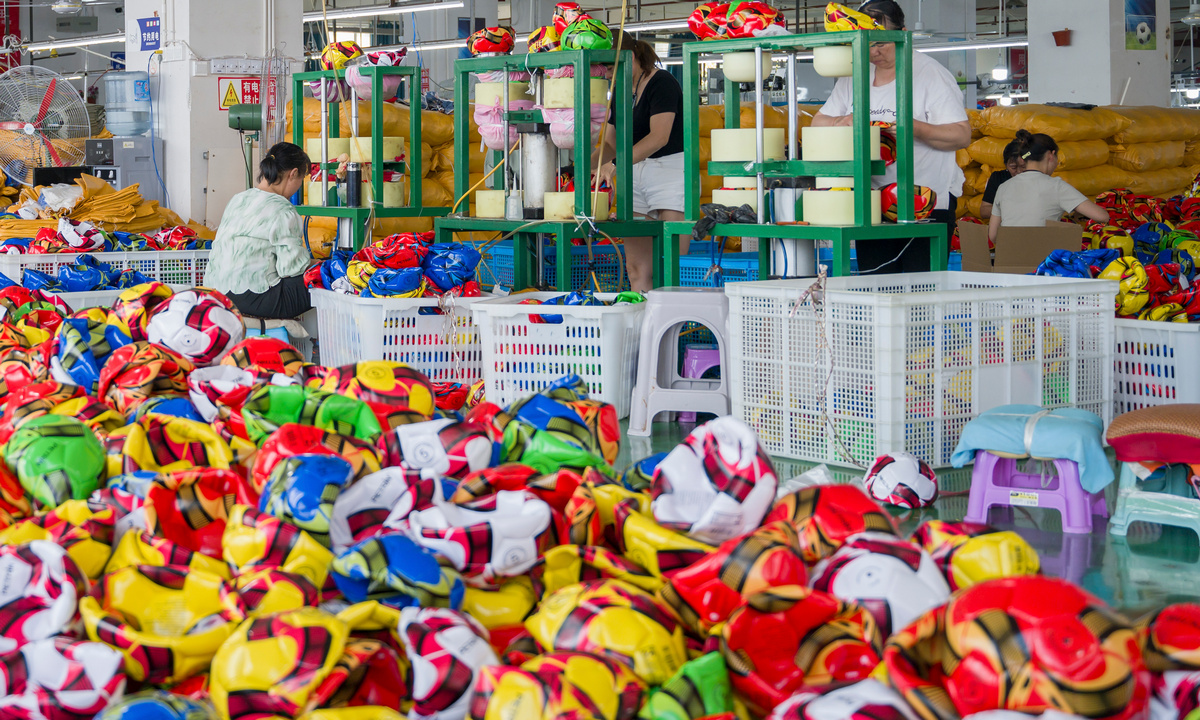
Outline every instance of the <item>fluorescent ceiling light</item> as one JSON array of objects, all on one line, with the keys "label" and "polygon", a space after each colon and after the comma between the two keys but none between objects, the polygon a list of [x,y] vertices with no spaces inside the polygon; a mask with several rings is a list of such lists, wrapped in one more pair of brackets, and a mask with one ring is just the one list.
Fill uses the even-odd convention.
[{"label": "fluorescent ceiling light", "polygon": [[1027,39],[1023,39],[984,43],[953,43],[933,45],[914,45],[914,50],[925,53],[962,51],[995,48],[1018,47],[1027,47],[1029,43]]},{"label": "fluorescent ceiling light", "polygon": [[645,22],[625,24],[625,30],[632,32],[645,32],[663,30],[688,29],[688,22],[685,18],[678,20],[650,21]]},{"label": "fluorescent ceiling light", "polygon": [[332,20],[371,17],[402,14],[433,10],[462,8],[465,4],[460,0],[453,1],[397,6],[392,5],[363,7],[331,11],[327,13],[317,12],[305,13],[303,17],[305,22],[318,22],[327,19]]},{"label": "fluorescent ceiling light", "polygon": [[58,49],[81,47],[103,44],[118,43],[126,43],[126,36],[123,32],[109,35],[87,37],[68,40],[53,40],[49,42],[32,44],[25,49],[30,52],[43,52]]}]

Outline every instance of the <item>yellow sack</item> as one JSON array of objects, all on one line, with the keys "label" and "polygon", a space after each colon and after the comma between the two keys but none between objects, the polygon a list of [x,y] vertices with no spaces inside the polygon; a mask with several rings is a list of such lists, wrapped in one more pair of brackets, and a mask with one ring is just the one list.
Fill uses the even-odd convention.
[{"label": "yellow sack", "polygon": [[980,218],[982,199],[982,195],[976,195],[963,198],[965,199],[965,204],[961,199],[959,203],[960,207],[965,205],[966,209],[966,214],[975,218]]},{"label": "yellow sack", "polygon": [[706,105],[699,108],[699,133],[700,137],[710,137],[712,130],[724,128],[724,105]]},{"label": "yellow sack", "polygon": [[956,207],[956,219],[960,219],[968,214],[969,210],[969,206],[972,201],[976,201],[977,205],[980,200],[981,202],[981,197],[976,195],[967,195],[958,199]]},{"label": "yellow sack", "polygon": [[984,135],[985,123],[983,116],[983,112],[977,109],[969,108],[966,110],[969,123],[972,129],[972,138],[976,139]]},{"label": "yellow sack", "polygon": [[[1110,149],[1104,140],[1089,140],[1085,141],[1059,141],[1059,170],[1074,170],[1094,167],[1108,162]],[[1004,168],[1003,150],[1012,140],[988,136],[975,141],[968,147],[968,152],[973,159],[983,165],[989,165],[995,168]]]},{"label": "yellow sack", "polygon": [[964,194],[979,194],[972,192],[968,193],[969,190],[973,190],[977,185],[982,174],[982,168],[977,165],[972,167],[968,167],[963,170],[965,179],[964,186]]},{"label": "yellow sack", "polygon": [[1185,108],[1170,108],[1147,106],[1115,106],[1107,108],[1131,121],[1131,126],[1113,135],[1113,142],[1120,144],[1127,144],[1172,141],[1187,141],[1200,138],[1200,112]]},{"label": "yellow sack", "polygon": [[1181,140],[1170,140],[1158,142],[1143,142],[1111,145],[1112,153],[1110,161],[1112,165],[1131,172],[1144,172],[1178,167],[1183,164],[1186,150],[1186,143]]},{"label": "yellow sack", "polygon": [[1101,193],[1118,188],[1131,188],[1131,179],[1133,174],[1111,165],[1103,165],[1095,167],[1079,170],[1056,171],[1055,176],[1060,177],[1070,185],[1086,196],[1093,198]]},{"label": "yellow sack", "polygon": [[1054,138],[1058,143],[1087,140],[1102,140],[1115,135],[1129,127],[1132,121],[1106,108],[1095,108],[1089,111],[1034,104],[1007,107],[997,106],[983,110],[983,117],[986,127],[984,134],[999,138],[1014,138],[1018,130],[1024,129],[1034,133],[1045,133]]},{"label": "yellow sack", "polygon": [[968,149],[963,148],[956,151],[956,162],[959,167],[964,169],[971,165],[974,161]]},{"label": "yellow sack", "polygon": [[1190,185],[1196,174],[1196,168],[1184,167],[1173,168],[1137,173],[1129,173],[1130,179],[1127,187],[1140,195],[1161,195],[1178,188]]}]

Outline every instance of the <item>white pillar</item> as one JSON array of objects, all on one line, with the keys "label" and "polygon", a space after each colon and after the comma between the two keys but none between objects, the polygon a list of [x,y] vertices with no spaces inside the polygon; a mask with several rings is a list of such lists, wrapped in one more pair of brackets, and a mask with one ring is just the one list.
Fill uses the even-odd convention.
[{"label": "white pillar", "polygon": [[[1147,26],[1154,25],[1151,42],[1141,43],[1136,36],[1127,48],[1126,0],[1028,0],[1030,101],[1035,103],[1056,102],[1075,102],[1102,105],[1144,105],[1167,106],[1170,102],[1171,39],[1168,0],[1150,0],[1152,19],[1147,19]],[[1057,46],[1052,32],[1071,29],[1070,46]],[[1134,31],[1140,23],[1131,21]]]},{"label": "white pillar", "polygon": [[[163,58],[150,64],[157,73],[151,83],[155,108],[155,131],[164,143],[166,182],[171,208],[185,220],[192,218],[214,227],[219,223],[221,207],[210,207],[209,198],[226,198],[246,185],[240,158],[239,135],[228,127],[227,113],[220,109],[217,74],[210,71],[212,59],[236,57],[262,58],[273,48],[298,61],[303,58],[302,0],[125,0],[128,68],[145,71],[152,53],[140,49],[138,19],[158,15],[161,19]],[[303,66],[297,62],[292,68],[299,71]]]}]

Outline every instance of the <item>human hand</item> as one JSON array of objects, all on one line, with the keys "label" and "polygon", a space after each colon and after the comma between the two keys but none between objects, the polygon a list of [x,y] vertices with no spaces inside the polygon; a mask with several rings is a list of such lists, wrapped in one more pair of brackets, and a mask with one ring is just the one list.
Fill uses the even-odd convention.
[{"label": "human hand", "polygon": [[614,162],[607,162],[593,171],[593,176],[595,179],[595,187],[600,187],[606,182],[613,187],[616,167]]},{"label": "human hand", "polygon": [[853,123],[853,115],[847,115],[836,118],[833,126],[851,126]]}]

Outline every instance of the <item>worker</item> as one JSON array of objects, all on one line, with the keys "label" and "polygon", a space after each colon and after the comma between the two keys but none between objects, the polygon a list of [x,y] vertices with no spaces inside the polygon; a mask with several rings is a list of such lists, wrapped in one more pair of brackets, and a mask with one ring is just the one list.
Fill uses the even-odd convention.
[{"label": "worker", "polygon": [[[633,96],[632,101],[632,203],[635,216],[664,222],[684,220],[684,192],[683,93],[678,81],[669,73],[657,67],[659,59],[652,45],[624,33],[620,48],[632,51]],[[652,289],[654,261],[652,239],[648,237],[626,237],[624,241],[627,273],[632,290],[643,292]],[[612,187],[615,174],[615,114],[610,112],[604,146],[593,153],[593,169],[599,182],[608,182]],[[689,251],[690,237],[681,235],[680,252],[685,255]]]},{"label": "worker", "polygon": [[994,242],[1001,227],[1043,227],[1047,222],[1059,220],[1063,213],[1078,212],[1095,221],[1106,224],[1110,221],[1108,212],[1061,179],[1052,176],[1058,165],[1058,147],[1053,138],[1045,134],[1033,134],[1026,130],[1018,130],[1015,140],[1019,146],[1020,157],[1026,162],[1026,170],[1002,185],[997,193],[989,222],[989,239]]},{"label": "worker", "polygon": [[285,319],[296,318],[311,309],[310,295],[303,276],[313,260],[303,238],[302,219],[289,199],[300,190],[309,174],[311,163],[303,148],[283,141],[271,148],[261,162],[257,186],[233,197],[225,209],[210,255],[205,280],[207,286],[225,293],[244,315],[269,319]]},{"label": "worker", "polygon": [[[965,178],[956,161],[956,151],[967,147],[971,140],[971,130],[964,106],[964,96],[954,76],[943,66],[923,53],[915,52],[912,58],[913,156],[914,184],[934,190],[938,199],[930,220],[946,224],[949,239],[954,231],[957,203]],[[907,240],[859,240],[856,244],[859,273],[927,272],[930,268],[929,238]],[[895,124],[897,118],[895,44],[878,41],[870,45],[870,120]],[[838,79],[829,99],[813,119],[812,126],[852,126],[854,108],[852,78]],[[858,9],[889,30],[906,30],[904,12],[894,0],[869,0]],[[886,174],[873,178],[873,186],[878,188],[896,181],[894,164]]]},{"label": "worker", "polygon": [[1020,143],[1014,140],[1005,146],[1003,153],[1005,168],[994,172],[989,177],[982,198],[979,217],[985,221],[990,218],[996,194],[1000,186],[1018,174],[1025,170],[1025,162],[1021,157]]}]

